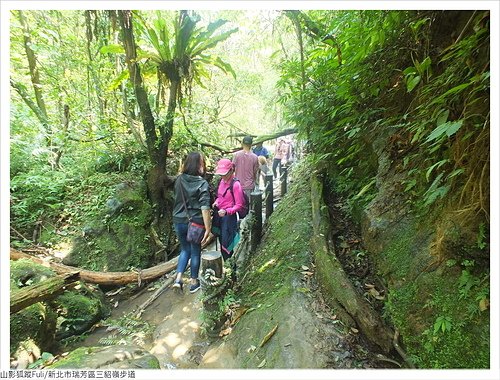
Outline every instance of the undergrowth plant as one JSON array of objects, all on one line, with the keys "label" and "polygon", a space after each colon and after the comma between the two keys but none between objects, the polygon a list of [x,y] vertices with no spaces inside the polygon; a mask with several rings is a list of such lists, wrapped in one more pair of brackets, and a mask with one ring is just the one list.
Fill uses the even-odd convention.
[{"label": "undergrowth plant", "polygon": [[98,342],[104,345],[126,345],[135,344],[140,346],[144,346],[146,341],[150,338],[154,328],[147,322],[130,314],[126,314],[118,319],[109,319],[104,322],[107,327],[107,330],[111,333],[106,337],[101,338]]}]

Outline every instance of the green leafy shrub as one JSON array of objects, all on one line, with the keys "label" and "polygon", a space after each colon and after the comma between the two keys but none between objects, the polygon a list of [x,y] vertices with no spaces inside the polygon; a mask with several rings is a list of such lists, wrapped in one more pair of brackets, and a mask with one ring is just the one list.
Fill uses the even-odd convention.
[{"label": "green leafy shrub", "polygon": [[22,230],[28,227],[33,228],[36,222],[41,219],[47,219],[54,218],[63,210],[65,198],[68,188],[72,182],[64,172],[37,168],[27,172],[19,174],[11,179],[11,206],[12,218],[16,226]]}]

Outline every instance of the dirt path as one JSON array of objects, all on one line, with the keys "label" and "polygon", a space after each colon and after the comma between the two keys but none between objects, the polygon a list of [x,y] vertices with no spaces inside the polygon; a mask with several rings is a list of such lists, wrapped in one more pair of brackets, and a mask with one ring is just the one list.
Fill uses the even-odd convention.
[{"label": "dirt path", "polygon": [[[324,302],[314,277],[308,268],[301,274],[285,265],[284,270],[291,270],[294,274],[292,283],[285,284],[277,282],[263,283],[258,293],[274,294],[278,289],[290,288],[289,294],[285,297],[257,301],[256,297],[251,298],[246,306],[254,311],[247,313],[225,338],[212,340],[202,337],[200,316],[202,310],[201,291],[191,295],[186,287],[181,295],[170,287],[145,309],[141,318],[154,327],[152,334],[141,346],[157,357],[162,369],[219,368],[381,368],[381,363],[365,344],[362,336],[355,331],[346,330]],[[131,315],[149,298],[165,279],[164,278],[150,284],[136,295],[117,295],[118,303],[110,318],[117,319],[126,315]],[[84,341],[78,346],[99,346],[99,340],[109,334],[104,327],[97,329]],[[280,326],[271,340],[262,347],[262,339],[274,325]],[[187,271],[183,280],[187,284],[189,275]],[[111,305],[117,301],[112,299]]]},{"label": "dirt path", "polygon": [[[140,345],[158,358],[161,369],[228,368],[242,368],[237,353],[244,345],[245,351],[248,343],[239,336],[250,332],[239,332],[233,341],[229,340],[209,340],[200,335],[201,322],[200,318],[202,305],[201,298],[201,291],[191,295],[186,288],[182,295],[170,287],[157,298],[142,314],[142,319],[155,327],[151,337]],[[318,293],[311,297],[301,296],[294,296],[289,301],[286,315],[290,316],[289,320],[278,321],[280,324],[281,336],[286,338],[282,343],[282,355],[289,356],[294,362],[288,362],[292,367],[305,368],[315,368],[320,362],[331,368],[373,368],[378,366],[367,352],[359,349],[357,336],[350,334],[342,334],[334,325],[335,321],[324,305]],[[127,297],[119,301],[110,318],[117,319],[135,312],[143,302],[151,296],[157,287],[153,283],[135,296]],[[104,327],[99,327],[77,346],[100,346],[99,340],[111,334]],[[300,310],[300,313],[290,314],[290,310]],[[260,333],[257,328],[251,335]],[[156,281],[157,285],[165,279]],[[312,337],[309,341],[303,337]],[[320,348],[320,358],[317,351]]]},{"label": "dirt path", "polygon": [[[143,313],[141,319],[154,327],[151,337],[143,341],[140,345],[158,358],[161,368],[195,368],[197,364],[191,362],[190,350],[194,343],[203,348],[203,342],[198,342],[201,322],[200,315],[202,304],[200,300],[201,292],[190,294],[186,287],[181,295],[169,286]],[[113,309],[110,319],[116,320],[127,315],[131,315],[137,311],[140,305],[144,302],[153,294],[157,287],[155,285],[166,280],[162,279],[152,283],[135,295],[118,297],[110,302],[118,302],[117,307]],[[107,337],[110,333],[106,327],[97,327],[84,341],[79,343],[78,346],[101,346],[99,339]],[[189,280],[185,278],[185,282]]]}]

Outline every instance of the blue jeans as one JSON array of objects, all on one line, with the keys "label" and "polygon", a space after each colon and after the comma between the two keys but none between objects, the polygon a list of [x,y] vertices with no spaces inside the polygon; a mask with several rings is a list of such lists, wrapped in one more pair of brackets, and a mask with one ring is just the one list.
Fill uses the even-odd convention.
[{"label": "blue jeans", "polygon": [[187,266],[189,260],[191,261],[191,265],[190,269],[191,273],[191,278],[196,279],[198,278],[199,270],[200,266],[201,248],[201,244],[195,244],[186,241],[187,237],[188,223],[175,223],[174,225],[175,231],[180,243],[181,250],[178,261],[177,268],[177,273],[183,273]]},{"label": "blue jeans", "polygon": [[274,178],[276,178],[278,177],[277,173],[277,169],[279,169],[279,175],[281,176],[282,171],[281,166],[281,159],[276,159],[276,157],[273,161],[272,169],[274,176]]}]

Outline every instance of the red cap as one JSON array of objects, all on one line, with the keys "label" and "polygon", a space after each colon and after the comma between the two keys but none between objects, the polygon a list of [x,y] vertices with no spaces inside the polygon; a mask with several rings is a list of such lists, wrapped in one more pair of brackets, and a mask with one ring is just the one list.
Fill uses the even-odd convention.
[{"label": "red cap", "polygon": [[217,167],[215,173],[215,174],[220,175],[225,175],[233,168],[233,164],[231,160],[227,159],[222,159],[218,161]]}]

